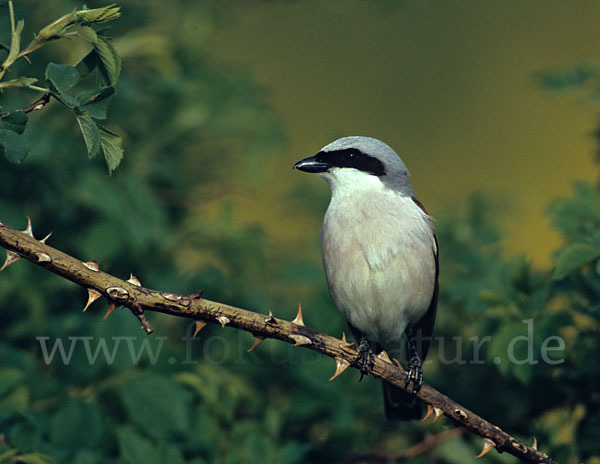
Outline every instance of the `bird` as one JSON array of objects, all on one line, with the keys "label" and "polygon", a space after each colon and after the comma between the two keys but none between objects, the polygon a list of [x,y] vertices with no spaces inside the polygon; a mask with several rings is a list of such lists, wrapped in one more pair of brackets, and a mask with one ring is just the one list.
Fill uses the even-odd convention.
[{"label": "bird", "polygon": [[338,139],[325,146],[315,155],[296,162],[293,167],[298,170],[319,175],[330,185],[331,197],[321,228],[322,260],[329,292],[334,304],[345,317],[358,345],[358,353],[354,363],[361,370],[361,378],[369,374],[374,363],[374,356],[383,349],[408,363],[408,373],[404,390],[383,380],[385,414],[388,419],[411,420],[420,418],[422,406],[416,395],[423,383],[423,366],[432,338],[439,291],[438,278],[439,272],[438,245],[432,218],[414,193],[405,164],[392,148],[378,139],[361,136],[351,136]]}]

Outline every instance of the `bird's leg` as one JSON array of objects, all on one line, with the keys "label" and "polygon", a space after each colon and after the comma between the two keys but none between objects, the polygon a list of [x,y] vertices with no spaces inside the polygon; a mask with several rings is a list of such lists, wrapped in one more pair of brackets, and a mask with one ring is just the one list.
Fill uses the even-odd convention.
[{"label": "bird's leg", "polygon": [[375,355],[380,349],[379,345],[372,341],[360,330],[350,324],[347,324],[352,332],[355,339],[358,343],[358,349],[359,351],[356,357],[352,363],[353,366],[358,367],[361,373],[360,381],[366,375],[370,375],[375,359]]},{"label": "bird's leg", "polygon": [[409,359],[408,372],[405,384],[406,388],[412,380],[413,383],[412,394],[416,395],[420,389],[423,383],[423,376],[422,361],[416,346],[415,339],[412,328],[410,327],[406,329],[406,333],[408,341],[408,351]]},{"label": "bird's leg", "polygon": [[361,334],[360,341],[358,346],[359,352],[356,357],[353,363],[355,366],[359,367],[361,373],[360,382],[364,376],[370,374],[373,366],[374,365],[375,353],[371,344],[370,340],[363,334]]}]

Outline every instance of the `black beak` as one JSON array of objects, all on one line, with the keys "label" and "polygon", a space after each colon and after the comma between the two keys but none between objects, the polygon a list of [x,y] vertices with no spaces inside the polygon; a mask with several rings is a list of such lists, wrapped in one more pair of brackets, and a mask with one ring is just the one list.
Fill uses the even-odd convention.
[{"label": "black beak", "polygon": [[318,159],[317,156],[312,156],[299,161],[294,164],[293,168],[306,172],[313,173],[318,173],[327,171],[331,167],[331,165]]}]

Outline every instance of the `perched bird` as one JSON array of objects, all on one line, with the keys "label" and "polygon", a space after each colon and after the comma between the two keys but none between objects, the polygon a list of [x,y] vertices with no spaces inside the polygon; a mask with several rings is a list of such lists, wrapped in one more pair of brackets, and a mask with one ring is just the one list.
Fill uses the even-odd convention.
[{"label": "perched bird", "polygon": [[409,373],[406,386],[413,382],[410,393],[384,381],[383,385],[386,416],[391,419],[415,419],[421,416],[421,404],[415,396],[423,382],[422,364],[427,354],[433,331],[438,295],[438,255],[437,240],[431,218],[416,197],[410,183],[408,170],[394,150],[384,143],[374,138],[354,136],[339,139],[322,148],[316,155],[297,162],[294,168],[321,176],[331,186],[331,200],[325,215],[321,233],[323,264],[330,294],[334,303],[346,318],[359,346],[359,353],[355,361],[363,375],[368,375],[374,362],[374,355],[383,349],[407,362]]}]

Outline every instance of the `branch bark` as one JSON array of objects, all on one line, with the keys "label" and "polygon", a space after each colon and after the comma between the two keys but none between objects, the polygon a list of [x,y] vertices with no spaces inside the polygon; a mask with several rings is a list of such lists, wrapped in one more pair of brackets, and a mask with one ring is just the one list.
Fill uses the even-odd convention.
[{"label": "branch bark", "polygon": [[[261,314],[202,298],[199,293],[191,295],[181,295],[143,288],[134,277],[126,281],[101,271],[95,262],[85,263],[45,244],[33,238],[30,225],[24,232],[15,230],[0,222],[0,245],[7,250],[7,262],[15,262],[20,256],[87,289],[91,296],[99,294],[107,298],[113,308],[120,305],[127,307],[139,319],[143,329],[148,333],[152,332],[144,311],[155,311],[179,317],[191,318],[200,321],[226,325],[252,333],[255,338],[255,347],[262,339],[271,338],[307,348],[333,358],[336,362],[336,375],[352,365],[357,353],[356,345],[305,327],[300,314],[294,321],[286,321],[270,315]],[[499,453],[506,452],[515,456],[524,462],[556,464],[548,455],[518,440],[498,427],[457,403],[425,383],[416,395],[429,407],[427,417],[445,415],[462,427],[484,439],[484,448],[480,457],[494,447]],[[375,360],[372,371],[374,375],[405,389],[407,373],[402,367],[391,362],[387,356],[379,355]],[[198,327],[202,328],[202,322],[198,322]]]},{"label": "branch bark", "polygon": [[49,93],[44,93],[43,95],[32,103],[20,109],[0,114],[0,119],[5,118],[16,112],[22,112],[27,114],[34,111],[38,111],[44,108],[46,104],[48,104],[50,100],[51,94]]}]

